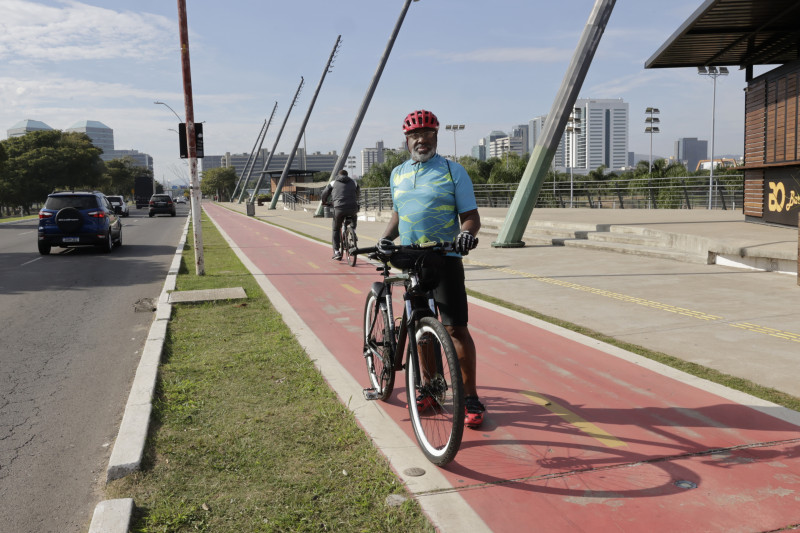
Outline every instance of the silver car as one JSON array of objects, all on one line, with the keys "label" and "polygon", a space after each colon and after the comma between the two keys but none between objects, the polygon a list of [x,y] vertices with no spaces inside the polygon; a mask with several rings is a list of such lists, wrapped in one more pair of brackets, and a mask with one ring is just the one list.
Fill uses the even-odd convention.
[{"label": "silver car", "polygon": [[119,195],[106,196],[114,209],[118,206],[121,208],[120,215],[124,217],[129,217],[129,208],[127,202],[123,196]]}]

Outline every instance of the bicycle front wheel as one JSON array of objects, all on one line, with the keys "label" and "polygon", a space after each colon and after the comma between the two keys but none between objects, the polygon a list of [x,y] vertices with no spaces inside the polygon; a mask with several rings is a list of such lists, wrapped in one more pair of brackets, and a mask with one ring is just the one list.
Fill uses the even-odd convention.
[{"label": "bicycle front wheel", "polygon": [[453,460],[459,448],[463,432],[465,412],[460,367],[452,340],[444,326],[433,317],[424,317],[418,322],[415,339],[409,338],[409,342],[416,342],[418,358],[409,356],[406,367],[406,381],[409,398],[409,413],[417,440],[423,452],[430,461],[438,466],[444,466]]},{"label": "bicycle front wheel", "polygon": [[357,248],[357,237],[355,231],[349,224],[344,231],[344,237],[343,242],[345,247],[345,251],[347,262],[352,268],[356,265],[357,255],[351,253],[351,249]]},{"label": "bicycle front wheel", "polygon": [[373,397],[385,402],[392,393],[395,378],[389,314],[382,301],[374,292],[370,292],[366,300],[364,315],[364,355],[371,387],[374,391]]}]

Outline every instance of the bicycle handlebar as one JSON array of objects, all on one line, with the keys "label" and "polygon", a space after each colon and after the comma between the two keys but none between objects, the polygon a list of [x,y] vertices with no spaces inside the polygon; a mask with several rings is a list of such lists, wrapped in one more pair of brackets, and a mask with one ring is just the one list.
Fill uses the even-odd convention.
[{"label": "bicycle handlebar", "polygon": [[428,241],[430,242],[406,245],[393,244],[383,247],[383,250],[389,253],[382,253],[377,246],[373,246],[364,248],[356,248],[350,252],[354,254],[373,254],[377,253],[390,258],[392,253],[405,250],[422,251],[435,251],[443,253],[454,251],[455,248],[452,242],[440,241]]}]

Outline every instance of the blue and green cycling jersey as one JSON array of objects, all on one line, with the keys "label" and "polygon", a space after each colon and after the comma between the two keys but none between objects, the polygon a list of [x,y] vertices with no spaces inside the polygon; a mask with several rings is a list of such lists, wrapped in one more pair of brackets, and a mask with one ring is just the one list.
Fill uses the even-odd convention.
[{"label": "blue and green cycling jersey", "polygon": [[437,154],[430,160],[424,163],[408,160],[393,170],[390,179],[393,208],[398,214],[399,222],[399,234],[401,244],[408,244],[432,241],[452,241],[460,232],[459,214],[477,209],[472,183],[466,171],[460,164],[450,161]]}]

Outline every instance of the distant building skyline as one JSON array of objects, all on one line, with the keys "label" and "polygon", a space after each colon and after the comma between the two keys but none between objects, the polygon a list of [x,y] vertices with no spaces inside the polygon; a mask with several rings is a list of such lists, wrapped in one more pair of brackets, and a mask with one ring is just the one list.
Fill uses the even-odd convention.
[{"label": "distant building skyline", "polygon": [[[130,149],[119,150],[115,149],[114,140],[114,130],[100,121],[90,120],[80,120],[62,131],[67,132],[86,133],[94,146],[102,150],[100,158],[104,161],[126,157],[133,159],[133,164],[154,171],[153,158],[149,154]],[[56,131],[51,126],[41,121],[30,119],[25,119],[15,124],[7,130],[7,138],[18,137],[36,131]]]},{"label": "distant building skyline", "polygon": [[[338,158],[337,151],[332,151],[327,153],[315,152],[307,155],[302,147],[298,149],[289,168],[293,170],[307,170],[311,172],[331,172]],[[234,168],[237,177],[241,178],[251,154],[247,153],[233,153],[227,152],[223,155],[207,155],[201,159],[202,172],[217,168]],[[251,162],[250,179],[254,184],[260,173],[264,168],[264,164],[267,160],[270,153],[268,149],[263,148],[255,155],[255,162]],[[276,152],[272,157],[266,170],[274,172],[281,171],[285,168],[289,155],[283,152]]]}]

